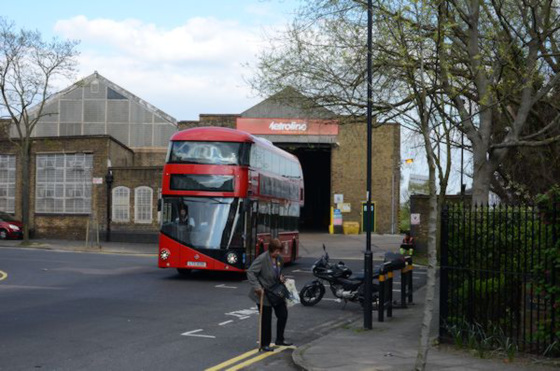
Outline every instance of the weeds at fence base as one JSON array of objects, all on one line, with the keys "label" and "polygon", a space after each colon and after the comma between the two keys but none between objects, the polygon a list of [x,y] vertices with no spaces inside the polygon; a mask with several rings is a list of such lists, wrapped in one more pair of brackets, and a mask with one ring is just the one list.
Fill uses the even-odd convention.
[{"label": "weeds at fence base", "polygon": [[473,351],[479,358],[486,358],[493,356],[505,357],[511,363],[518,354],[518,347],[514,340],[506,336],[498,326],[490,326],[490,331],[485,331],[483,327],[477,323],[471,324],[465,321],[461,323],[449,324],[445,326],[447,332],[450,336],[455,346],[460,349],[465,349]]}]

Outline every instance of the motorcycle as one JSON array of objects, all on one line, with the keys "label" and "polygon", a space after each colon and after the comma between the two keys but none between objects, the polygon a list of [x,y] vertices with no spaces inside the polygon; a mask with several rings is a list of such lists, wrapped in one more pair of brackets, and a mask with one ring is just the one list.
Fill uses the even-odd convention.
[{"label": "motorcycle", "polygon": [[[352,270],[341,261],[336,264],[332,264],[329,260],[329,256],[323,244],[324,255],[312,265],[312,273],[317,279],[308,283],[301,289],[299,293],[301,304],[305,306],[313,306],[320,302],[326,292],[325,287],[327,282],[334,296],[346,302],[358,302],[363,305],[364,299],[364,273],[352,275]],[[372,293],[379,293],[379,285],[372,282]],[[377,302],[378,294],[372,295],[373,303]],[[379,275],[375,273],[373,279],[378,279]]]}]

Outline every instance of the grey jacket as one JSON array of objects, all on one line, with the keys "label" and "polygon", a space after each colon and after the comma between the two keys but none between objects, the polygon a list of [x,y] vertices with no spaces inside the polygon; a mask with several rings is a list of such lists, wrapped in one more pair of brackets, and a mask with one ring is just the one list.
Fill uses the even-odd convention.
[{"label": "grey jacket", "polygon": [[[271,258],[269,253],[266,250],[255,259],[247,271],[247,277],[251,287],[249,294],[250,298],[259,305],[260,299],[258,295],[253,290],[263,287],[268,288],[279,282],[279,275],[277,275],[273,267]],[[283,267],[283,260],[280,255],[275,262],[279,267],[278,273],[280,274]],[[271,305],[265,293],[263,304],[267,306]]]}]

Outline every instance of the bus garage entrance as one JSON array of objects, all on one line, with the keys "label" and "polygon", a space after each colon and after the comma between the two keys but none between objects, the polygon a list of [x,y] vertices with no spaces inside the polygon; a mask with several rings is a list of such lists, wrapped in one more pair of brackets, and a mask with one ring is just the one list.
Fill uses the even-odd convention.
[{"label": "bus garage entrance", "polygon": [[304,191],[305,203],[300,215],[300,230],[307,231],[327,232],[330,221],[331,168],[331,144],[316,144],[274,143],[279,147],[297,156],[301,164],[304,178]]}]

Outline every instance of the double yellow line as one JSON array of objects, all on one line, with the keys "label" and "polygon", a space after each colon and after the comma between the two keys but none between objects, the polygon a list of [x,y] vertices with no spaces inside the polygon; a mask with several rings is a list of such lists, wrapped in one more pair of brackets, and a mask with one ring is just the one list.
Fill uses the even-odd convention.
[{"label": "double yellow line", "polygon": [[[268,357],[279,353],[287,349],[295,349],[295,346],[278,346],[280,347],[275,347],[273,352],[264,352],[257,356],[252,358],[249,358],[254,355],[259,353],[258,348],[245,353],[212,367],[205,370],[206,371],[217,371],[221,370],[228,371],[236,371],[248,366],[252,364],[260,361]],[[245,361],[238,363],[243,360]],[[251,359],[244,360],[248,358]]]}]

